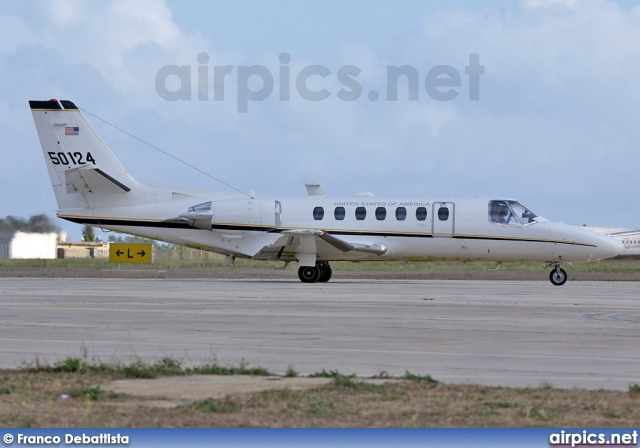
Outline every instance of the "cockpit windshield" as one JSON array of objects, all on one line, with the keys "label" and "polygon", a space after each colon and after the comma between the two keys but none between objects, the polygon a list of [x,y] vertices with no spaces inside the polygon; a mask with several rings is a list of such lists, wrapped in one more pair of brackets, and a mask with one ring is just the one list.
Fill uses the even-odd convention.
[{"label": "cockpit windshield", "polygon": [[489,202],[489,219],[491,223],[509,226],[527,226],[534,223],[544,221],[544,218],[540,217],[520,203],[516,201],[508,200],[494,200]]}]

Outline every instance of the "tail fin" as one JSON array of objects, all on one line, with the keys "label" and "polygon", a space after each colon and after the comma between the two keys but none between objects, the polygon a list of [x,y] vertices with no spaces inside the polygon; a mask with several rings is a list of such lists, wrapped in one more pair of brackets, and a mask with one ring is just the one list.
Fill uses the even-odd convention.
[{"label": "tail fin", "polygon": [[125,206],[130,204],[126,196],[137,182],[126,171],[72,101],[52,99],[48,101],[29,101],[51,181],[54,190],[59,209],[68,209]]}]

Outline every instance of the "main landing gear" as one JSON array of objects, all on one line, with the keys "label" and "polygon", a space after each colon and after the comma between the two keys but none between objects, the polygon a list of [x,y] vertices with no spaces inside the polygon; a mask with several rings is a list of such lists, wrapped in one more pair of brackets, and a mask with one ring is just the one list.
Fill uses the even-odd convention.
[{"label": "main landing gear", "polygon": [[560,264],[556,263],[554,268],[552,270],[549,277],[552,284],[556,286],[560,286],[565,284],[567,280],[567,275],[566,271],[560,268]]},{"label": "main landing gear", "polygon": [[298,271],[298,275],[300,280],[305,283],[328,282],[331,278],[332,274],[332,270],[328,262],[319,262],[312,266],[301,266]]}]

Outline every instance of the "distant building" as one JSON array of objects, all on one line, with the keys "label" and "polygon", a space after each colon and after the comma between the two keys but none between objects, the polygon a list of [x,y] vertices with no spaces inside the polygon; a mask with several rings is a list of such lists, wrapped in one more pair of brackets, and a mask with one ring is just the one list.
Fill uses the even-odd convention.
[{"label": "distant building", "polygon": [[14,232],[0,232],[0,259],[6,259],[10,258],[10,244],[12,237],[13,239]]},{"label": "distant building", "polygon": [[57,245],[57,258],[109,258],[109,243],[97,242],[59,242]]},{"label": "distant building", "polygon": [[0,258],[21,259],[52,259],[56,258],[56,254],[58,235],[57,233],[28,233],[17,231],[15,232],[4,232],[0,233]]}]

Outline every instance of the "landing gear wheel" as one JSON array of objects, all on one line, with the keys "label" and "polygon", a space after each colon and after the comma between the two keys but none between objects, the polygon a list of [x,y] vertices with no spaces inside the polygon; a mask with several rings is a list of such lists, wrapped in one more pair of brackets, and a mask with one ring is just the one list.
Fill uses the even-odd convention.
[{"label": "landing gear wheel", "polygon": [[318,282],[327,282],[331,279],[332,275],[332,270],[329,264],[327,263],[325,264],[320,266],[321,273]]},{"label": "landing gear wheel", "polygon": [[560,286],[566,283],[567,279],[567,275],[566,271],[558,267],[555,267],[551,272],[549,277],[552,284],[556,286]]},{"label": "landing gear wheel", "polygon": [[318,281],[321,276],[321,270],[318,265],[313,266],[303,266],[299,268],[298,273],[299,278],[302,282],[307,283],[314,283]]}]

